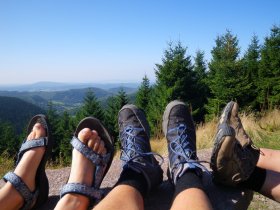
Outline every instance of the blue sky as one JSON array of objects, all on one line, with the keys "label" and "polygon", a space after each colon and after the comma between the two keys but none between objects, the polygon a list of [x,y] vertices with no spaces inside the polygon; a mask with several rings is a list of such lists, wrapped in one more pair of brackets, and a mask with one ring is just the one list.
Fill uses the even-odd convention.
[{"label": "blue sky", "polygon": [[218,0],[126,0],[111,1],[101,0],[46,0],[42,1],[34,0],[0,0],[0,85],[7,84],[26,84],[41,81],[68,82],[140,82],[145,73],[153,82],[155,78],[154,69],[156,63],[161,63],[161,59],[169,41],[181,41],[183,45],[188,47],[187,54],[193,56],[198,49],[203,50],[208,61],[211,59],[211,50],[215,44],[216,37],[225,33],[228,28],[233,34],[237,35],[242,53],[246,50],[253,34],[257,35],[261,42],[268,35],[273,24],[280,24],[280,0],[249,0],[245,1],[237,0],[226,1]]}]

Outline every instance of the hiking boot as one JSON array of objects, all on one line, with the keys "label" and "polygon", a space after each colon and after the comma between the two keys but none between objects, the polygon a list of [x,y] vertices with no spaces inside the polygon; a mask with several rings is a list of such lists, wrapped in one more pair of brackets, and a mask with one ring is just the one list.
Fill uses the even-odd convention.
[{"label": "hiking boot", "polygon": [[242,147],[246,147],[248,145],[252,145],[253,143],[252,141],[245,131],[242,124],[240,119],[238,115],[238,111],[239,107],[237,103],[232,101],[231,100],[226,106],[223,111],[219,121],[219,125],[225,123],[232,127],[235,131],[235,136],[236,138],[240,143]]},{"label": "hiking boot", "polygon": [[151,152],[151,148],[149,140],[150,138],[150,129],[147,121],[143,111],[139,109],[134,105],[125,105],[119,112],[118,121],[120,134],[121,148],[121,156],[120,158],[123,162],[123,168],[129,168],[139,173],[143,174],[148,184],[148,190],[150,190],[158,185],[162,182],[163,178],[163,172],[159,164],[154,155],[160,155]]},{"label": "hiking boot", "polygon": [[231,101],[226,106],[223,111],[219,121],[218,128],[215,138],[214,142],[214,146],[211,157],[211,167],[213,170],[213,180],[216,182],[231,186],[236,186],[240,182],[244,181],[248,179],[252,173],[257,163],[260,154],[260,150],[254,146],[252,141],[245,131],[238,115],[238,104]]},{"label": "hiking boot", "polygon": [[169,103],[166,108],[163,117],[163,131],[167,140],[168,146],[169,163],[168,170],[168,177],[173,184],[176,184],[177,179],[183,175],[187,170],[191,170],[195,171],[200,177],[202,173],[202,169],[205,169],[205,167],[201,165],[197,157],[196,150],[196,140],[195,127],[191,115],[187,106],[183,102],[175,100]]}]

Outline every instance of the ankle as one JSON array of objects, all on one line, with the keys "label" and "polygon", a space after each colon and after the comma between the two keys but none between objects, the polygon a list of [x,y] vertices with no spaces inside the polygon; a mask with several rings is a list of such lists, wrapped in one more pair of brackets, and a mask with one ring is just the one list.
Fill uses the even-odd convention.
[{"label": "ankle", "polygon": [[90,203],[89,198],[88,198],[85,196],[78,194],[71,193],[63,196],[60,200],[55,209],[57,210],[60,209],[65,209],[65,206],[67,206],[67,209],[71,210],[80,209],[87,209]]}]

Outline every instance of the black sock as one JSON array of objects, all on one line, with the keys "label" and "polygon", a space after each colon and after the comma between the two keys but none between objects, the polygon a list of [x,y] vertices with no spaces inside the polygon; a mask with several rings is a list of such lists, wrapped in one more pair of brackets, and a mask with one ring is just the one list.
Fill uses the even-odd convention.
[{"label": "black sock", "polygon": [[135,171],[129,168],[125,168],[121,174],[119,179],[117,183],[116,182],[116,186],[119,185],[123,184],[131,186],[137,189],[141,194],[143,198],[146,194],[148,189],[148,184],[143,174],[135,172]]},{"label": "black sock", "polygon": [[197,188],[203,190],[204,190],[202,183],[202,181],[200,177],[194,171],[188,170],[190,171],[187,171],[179,178],[178,179],[175,186],[174,198],[180,193],[185,190],[191,188]]},{"label": "black sock", "polygon": [[240,188],[241,187],[247,188],[253,190],[257,192],[259,192],[263,185],[266,178],[266,170],[258,167],[255,167],[254,171],[253,172],[247,180],[240,183],[239,184]]}]

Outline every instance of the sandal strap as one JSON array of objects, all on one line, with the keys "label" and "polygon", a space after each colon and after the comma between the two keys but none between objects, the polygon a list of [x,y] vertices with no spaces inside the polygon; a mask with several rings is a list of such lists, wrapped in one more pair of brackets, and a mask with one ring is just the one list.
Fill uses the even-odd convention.
[{"label": "sandal strap", "polygon": [[72,146],[78,151],[82,154],[94,164],[94,165],[99,166],[105,165],[109,162],[111,154],[109,153],[105,154],[107,155],[102,155],[98,154],[95,152],[82,142],[76,137],[74,136],[71,141]]},{"label": "sandal strap", "polygon": [[30,209],[31,206],[33,202],[38,196],[38,191],[36,190],[33,194],[30,190],[20,177],[13,172],[8,172],[3,178],[5,182],[10,182],[13,186],[20,194],[23,198],[24,200],[24,204],[22,208],[20,208],[24,210],[26,209]]},{"label": "sandal strap", "polygon": [[60,194],[60,198],[61,198],[66,194],[71,193],[80,194],[85,196],[92,200],[93,198],[98,200],[102,198],[102,192],[99,190],[93,187],[90,187],[86,185],[78,183],[66,183],[61,190]]},{"label": "sandal strap", "polygon": [[39,137],[41,138],[30,140],[25,140],[22,144],[20,149],[18,153],[18,157],[16,162],[16,166],[18,164],[21,159],[21,158],[25,152],[31,149],[39,147],[44,147],[48,145],[48,138],[46,137]]},{"label": "sandal strap", "polygon": [[21,146],[20,151],[19,149],[19,153],[23,153],[33,148],[47,146],[47,137],[39,137],[41,138],[30,140],[25,140]]}]

